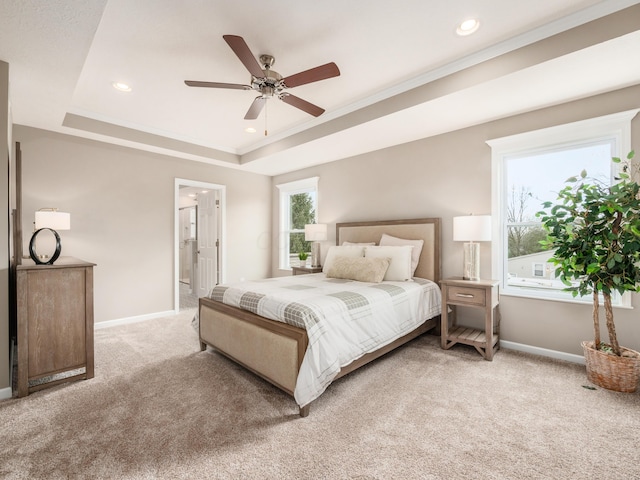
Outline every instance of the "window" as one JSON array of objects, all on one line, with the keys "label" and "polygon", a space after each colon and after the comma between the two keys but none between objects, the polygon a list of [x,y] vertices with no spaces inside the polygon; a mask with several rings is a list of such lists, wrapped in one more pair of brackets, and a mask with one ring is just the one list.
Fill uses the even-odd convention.
[{"label": "window", "polygon": [[532,275],[535,277],[545,277],[545,264],[543,263],[534,263],[533,266],[532,271]]},{"label": "window", "polygon": [[318,177],[314,177],[276,186],[280,192],[280,212],[279,221],[280,229],[279,252],[279,269],[291,269],[293,259],[297,259],[300,252],[310,253],[310,242],[306,242],[304,238],[304,228],[305,224],[317,223],[317,193]]},{"label": "window", "polygon": [[[558,191],[565,186],[566,179],[586,169],[589,175],[610,183],[615,178],[618,165],[610,161],[612,156],[626,156],[630,149],[630,133],[631,121],[639,109],[607,116],[488,141],[492,149],[492,216],[494,220],[492,249],[493,275],[501,279],[501,294],[561,300],[591,302],[591,298],[573,298],[570,293],[562,291],[565,287],[555,276],[554,266],[548,261],[554,251],[545,251],[538,242],[547,236],[535,214],[542,209],[542,202],[556,200]],[[617,305],[630,305],[630,295],[614,299]]]}]

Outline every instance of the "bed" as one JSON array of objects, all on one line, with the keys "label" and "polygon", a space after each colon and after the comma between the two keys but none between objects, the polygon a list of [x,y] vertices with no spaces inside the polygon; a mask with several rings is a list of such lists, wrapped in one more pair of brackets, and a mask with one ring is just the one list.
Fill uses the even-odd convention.
[{"label": "bed", "polygon": [[[438,285],[441,267],[440,250],[440,218],[424,218],[423,219],[338,223],[336,227],[336,246],[349,245],[379,244],[382,237],[422,242],[419,257],[413,258],[414,280],[401,282],[384,280],[378,284],[331,277],[333,269],[323,273],[216,286],[208,296],[199,299],[198,326],[201,350],[209,346],[294,397],[302,417],[309,415],[310,404],[334,381],[436,327],[439,323],[441,305]],[[332,357],[335,344],[341,343],[327,324],[343,324],[324,312],[321,321],[316,316],[320,304],[325,303],[339,315],[362,315],[373,308],[376,312],[386,311],[387,307],[370,307],[368,302],[392,295],[399,295],[417,295],[419,300],[396,301],[394,309],[400,312],[398,326],[384,327],[375,335],[381,337],[380,343],[365,341],[347,353],[339,351]],[[285,307],[273,303],[286,289],[290,292]],[[274,311],[289,311],[288,323],[276,319]],[[361,300],[344,308],[345,298]],[[330,261],[329,255],[345,247],[337,247],[328,251],[326,261]],[[236,290],[250,286],[253,292]],[[420,305],[419,312],[414,312],[415,305]],[[414,305],[399,308],[398,304]],[[323,297],[314,294],[321,291]]]}]

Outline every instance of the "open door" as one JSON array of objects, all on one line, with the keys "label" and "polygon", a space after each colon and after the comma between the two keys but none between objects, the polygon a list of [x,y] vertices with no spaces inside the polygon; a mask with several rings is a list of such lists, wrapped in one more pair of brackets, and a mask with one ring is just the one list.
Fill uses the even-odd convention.
[{"label": "open door", "polygon": [[[174,275],[174,312],[179,313],[182,299],[184,304],[182,308],[192,308],[192,304],[197,307],[197,297],[206,296],[216,284],[224,282],[225,246],[224,235],[226,186],[176,178],[175,183]],[[181,219],[181,214],[186,215],[185,209],[190,206],[195,206],[196,216],[195,222],[196,226],[195,240],[190,243],[193,253],[189,285],[181,281],[181,276],[184,272],[181,266],[181,257],[185,256],[185,238],[181,229],[185,228],[185,221]]]},{"label": "open door", "polygon": [[197,197],[198,206],[197,211],[197,283],[195,291],[198,297],[206,296],[215,285],[219,283],[219,276],[218,261],[219,255],[218,250],[219,246],[218,221],[218,216],[219,202],[217,190],[211,190],[204,193],[199,193]]}]

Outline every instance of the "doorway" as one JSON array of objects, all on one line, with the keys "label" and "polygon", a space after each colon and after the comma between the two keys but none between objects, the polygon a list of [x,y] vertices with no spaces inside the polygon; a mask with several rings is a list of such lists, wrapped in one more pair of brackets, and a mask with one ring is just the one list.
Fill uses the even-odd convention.
[{"label": "doorway", "polygon": [[174,245],[175,257],[174,261],[175,285],[174,309],[176,313],[181,310],[198,307],[198,298],[207,295],[213,286],[224,281],[224,256],[225,245],[224,236],[225,186],[183,179],[175,179],[175,236]]}]

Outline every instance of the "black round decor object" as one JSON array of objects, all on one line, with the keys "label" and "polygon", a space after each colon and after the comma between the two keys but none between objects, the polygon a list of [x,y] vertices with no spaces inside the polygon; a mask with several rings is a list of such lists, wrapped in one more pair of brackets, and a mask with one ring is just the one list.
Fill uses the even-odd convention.
[{"label": "black round decor object", "polygon": [[[35,231],[31,238],[29,245],[29,253],[32,260],[37,264],[53,264],[56,259],[60,256],[61,250],[61,245],[60,238],[57,232],[50,228],[42,228],[36,231]],[[47,230],[51,231],[54,235],[56,240],[56,246],[55,251],[53,255],[48,261],[44,262],[40,259],[35,251],[35,243],[36,237],[42,230]]]}]

